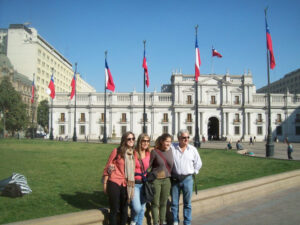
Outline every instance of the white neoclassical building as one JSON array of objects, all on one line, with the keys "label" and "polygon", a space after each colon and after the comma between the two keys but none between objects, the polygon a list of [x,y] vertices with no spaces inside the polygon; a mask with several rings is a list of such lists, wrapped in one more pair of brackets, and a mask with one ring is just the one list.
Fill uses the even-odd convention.
[{"label": "white neoclassical building", "polygon": [[[199,129],[201,138],[210,139],[230,138],[234,141],[242,138],[246,141],[255,136],[257,141],[265,140],[267,129],[267,99],[265,93],[257,93],[250,71],[248,74],[238,75],[200,75],[198,85]],[[195,132],[195,108],[194,104],[195,98],[195,89],[194,75],[188,75],[173,73],[171,77],[171,84],[163,85],[161,92],[146,93],[147,133],[154,139],[163,133],[167,132],[175,136],[180,129],[188,129],[193,137]],[[132,131],[137,135],[142,132],[143,124],[143,93],[132,92],[128,93],[107,93],[107,133],[109,138],[118,139],[125,131]],[[287,93],[283,94],[271,94],[271,117],[272,135],[280,140],[287,137],[292,141],[300,141],[300,95]],[[88,138],[98,140],[103,137],[104,117],[104,93],[77,93],[76,127],[78,139]],[[53,131],[54,137],[72,137],[74,129],[74,100],[69,99],[68,93],[58,93],[53,103]]]}]

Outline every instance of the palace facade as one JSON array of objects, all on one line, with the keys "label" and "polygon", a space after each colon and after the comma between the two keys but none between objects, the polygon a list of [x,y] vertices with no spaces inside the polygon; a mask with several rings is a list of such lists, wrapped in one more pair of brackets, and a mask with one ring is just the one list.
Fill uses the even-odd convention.
[{"label": "palace facade", "polygon": [[[251,136],[255,136],[257,141],[264,141],[266,137],[268,122],[267,97],[265,93],[256,93],[256,88],[253,83],[252,74],[249,72],[242,75],[200,75],[198,85],[198,103],[200,139],[231,139],[235,141],[241,139],[248,141]],[[188,129],[192,138],[194,137],[195,129],[195,88],[194,75],[186,75],[174,72],[171,76],[171,84],[163,85],[161,92],[146,93],[146,111],[147,115],[146,128],[147,132],[153,140],[163,133],[171,133],[176,141],[176,133],[181,129]],[[143,93],[131,92],[129,93],[107,93],[107,109],[106,120],[108,138],[119,139],[125,131],[131,131],[138,135],[143,131]],[[271,122],[273,138],[277,137],[280,141],[288,137],[290,141],[300,141],[300,95],[287,93],[281,94],[271,94]],[[87,139],[102,140],[104,127],[104,93],[77,93],[76,126],[78,139]],[[53,102],[53,137],[72,138],[74,129],[74,97],[72,101],[67,93],[57,93],[56,97]]]}]

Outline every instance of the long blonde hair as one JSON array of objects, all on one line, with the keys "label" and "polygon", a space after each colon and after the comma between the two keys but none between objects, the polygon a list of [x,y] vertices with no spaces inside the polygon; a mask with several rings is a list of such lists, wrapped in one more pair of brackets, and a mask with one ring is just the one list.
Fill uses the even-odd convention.
[{"label": "long blonde hair", "polygon": [[[138,154],[138,158],[141,159],[141,148],[142,140],[144,140],[144,138],[148,138],[150,141],[150,138],[148,134],[144,133],[143,133],[139,135],[135,149],[135,150]],[[147,149],[146,148],[146,152],[149,152],[150,150],[149,145]]]}]

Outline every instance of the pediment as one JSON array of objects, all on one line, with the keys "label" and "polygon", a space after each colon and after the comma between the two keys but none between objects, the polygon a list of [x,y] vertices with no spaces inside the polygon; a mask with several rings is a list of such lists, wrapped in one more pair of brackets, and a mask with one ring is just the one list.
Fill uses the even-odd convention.
[{"label": "pediment", "polygon": [[202,81],[201,77],[200,75],[200,79],[198,83],[201,85],[219,85],[219,82],[223,80],[215,76],[208,77],[203,79]]},{"label": "pediment", "polygon": [[243,90],[240,88],[234,88],[230,90],[230,92],[235,93],[241,93]]}]

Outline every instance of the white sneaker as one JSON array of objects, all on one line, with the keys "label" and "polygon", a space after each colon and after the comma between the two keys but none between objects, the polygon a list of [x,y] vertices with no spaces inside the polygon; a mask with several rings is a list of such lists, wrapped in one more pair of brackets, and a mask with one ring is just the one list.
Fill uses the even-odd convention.
[{"label": "white sneaker", "polygon": [[129,224],[132,225],[136,225],[136,222],[133,221]]},{"label": "white sneaker", "polygon": [[179,225],[179,223],[178,222],[174,222],[173,225]]}]

